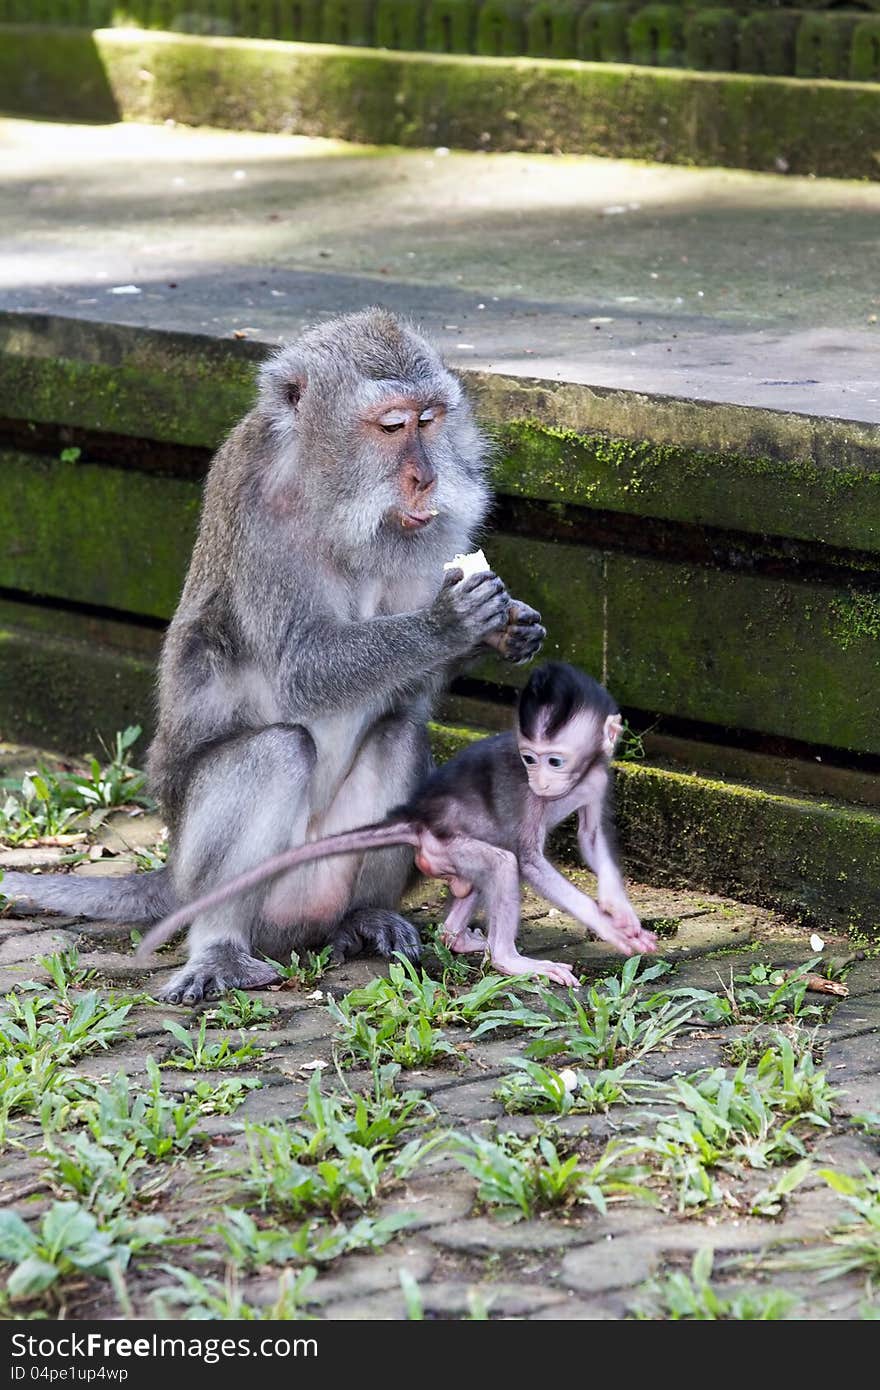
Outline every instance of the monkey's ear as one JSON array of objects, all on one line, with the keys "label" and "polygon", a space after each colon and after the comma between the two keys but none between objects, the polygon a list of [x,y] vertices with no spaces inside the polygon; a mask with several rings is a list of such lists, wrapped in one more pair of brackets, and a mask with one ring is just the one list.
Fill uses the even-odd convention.
[{"label": "monkey's ear", "polygon": [[619,714],[608,715],[605,722],[603,732],[603,750],[608,757],[612,755],[617,741],[623,731],[623,720]]},{"label": "monkey's ear", "polygon": [[305,375],[299,375],[290,379],[285,383],[284,390],[285,399],[294,412],[298,410],[303,392],[306,385]]}]

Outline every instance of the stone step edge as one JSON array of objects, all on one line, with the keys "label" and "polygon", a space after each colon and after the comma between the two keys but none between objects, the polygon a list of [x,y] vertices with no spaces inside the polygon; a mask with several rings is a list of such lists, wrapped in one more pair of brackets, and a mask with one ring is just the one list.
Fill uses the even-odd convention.
[{"label": "stone step edge", "polygon": [[176,120],[186,124],[322,135],[369,143],[582,153],[766,170],[836,177],[878,177],[870,134],[880,108],[878,84],[540,59],[402,53],[398,51],[116,29],[93,31],[8,25],[0,49],[0,87],[6,112],[75,120]]}]

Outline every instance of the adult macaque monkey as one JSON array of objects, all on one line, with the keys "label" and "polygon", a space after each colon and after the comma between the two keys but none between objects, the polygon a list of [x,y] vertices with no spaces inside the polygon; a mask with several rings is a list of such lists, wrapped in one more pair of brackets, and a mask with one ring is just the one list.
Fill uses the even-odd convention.
[{"label": "adult macaque monkey", "polygon": [[[487,510],[486,445],[457,381],[425,340],[386,312],[374,309],[331,320],[274,355],[262,369],[257,404],[218,450],[206,483],[200,528],[184,590],[165,642],[160,668],[158,733],[149,755],[149,773],[173,838],[168,870],[106,881],[7,874],[2,891],[41,908],[112,920],[156,921],[197,894],[259,863],[266,855],[374,820],[407,799],[431,767],[425,726],[432,699],[455,664],[488,643],[516,662],[533,656],[545,635],[537,612],[513,601],[495,574],[443,573],[443,561],[469,549]],[[280,877],[265,891],[224,901],[194,920],[188,963],[171,977],[159,997],[189,1004],[232,988],[265,986],[276,972],[259,956],[331,942],[340,957],[362,950],[418,956],[418,932],[396,911],[412,865],[407,850],[391,849],[305,865]]]},{"label": "adult macaque monkey", "polygon": [[[416,865],[424,874],[449,880],[455,898],[442,931],[446,942],[454,951],[489,951],[492,965],[504,975],[540,974],[564,985],[577,985],[577,978],[565,964],[522,956],[515,946],[520,916],[520,879],[625,955],[656,951],[656,936],[643,928],[629,900],[608,838],[609,762],[623,725],[609,693],[591,678],[563,663],[548,663],[533,673],[520,698],[516,731],[473,743],[432,774],[410,800],[380,823],[318,841],[278,855],[178,912],[147,934],[138,952],[146,952],[168,939],[187,922],[291,868],[325,858],[400,844],[412,845]],[[575,811],[578,817],[578,843],[584,859],[598,877],[598,904],[572,884],[548,862],[543,849],[548,832]],[[487,934],[471,928],[470,922],[480,904],[486,914]]]}]

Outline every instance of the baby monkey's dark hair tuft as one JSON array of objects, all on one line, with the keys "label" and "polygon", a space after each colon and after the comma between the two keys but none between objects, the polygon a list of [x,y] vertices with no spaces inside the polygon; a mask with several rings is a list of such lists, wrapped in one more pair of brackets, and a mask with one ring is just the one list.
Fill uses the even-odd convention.
[{"label": "baby monkey's dark hair tuft", "polygon": [[519,699],[518,716],[520,730],[525,738],[534,738],[540,724],[546,737],[553,737],[579,713],[595,713],[602,722],[610,715],[618,713],[618,707],[606,689],[591,677],[566,663],[548,662],[541,665],[533,672]]}]

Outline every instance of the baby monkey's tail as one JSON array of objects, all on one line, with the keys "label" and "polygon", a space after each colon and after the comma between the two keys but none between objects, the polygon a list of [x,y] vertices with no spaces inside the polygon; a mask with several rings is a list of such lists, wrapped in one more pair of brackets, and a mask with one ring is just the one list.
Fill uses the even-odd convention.
[{"label": "baby monkey's tail", "polygon": [[138,945],[135,958],[141,959],[165,943],[203,912],[260,885],[286,871],[325,857],[403,844],[419,845],[419,832],[413,821],[398,820],[393,822],[382,822],[334,835],[284,851],[266,860],[175,911],[151,928]]}]

